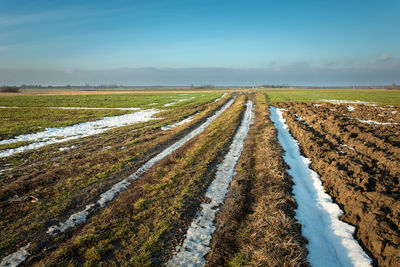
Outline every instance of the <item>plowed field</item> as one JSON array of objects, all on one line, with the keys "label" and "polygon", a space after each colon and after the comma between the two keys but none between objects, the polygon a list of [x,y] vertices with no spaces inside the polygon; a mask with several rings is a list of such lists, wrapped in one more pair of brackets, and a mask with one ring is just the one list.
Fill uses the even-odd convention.
[{"label": "plowed field", "polygon": [[[385,107],[358,105],[350,105],[284,103],[279,105],[287,110],[285,117],[289,125],[292,135],[299,141],[303,154],[312,160],[312,168],[320,174],[326,190],[343,209],[344,213],[341,219],[357,227],[356,237],[364,247],[375,259],[380,266],[396,266],[400,261],[400,237],[399,233],[400,219],[399,181],[400,173],[400,109],[393,107]],[[367,123],[362,121],[377,121]]]}]

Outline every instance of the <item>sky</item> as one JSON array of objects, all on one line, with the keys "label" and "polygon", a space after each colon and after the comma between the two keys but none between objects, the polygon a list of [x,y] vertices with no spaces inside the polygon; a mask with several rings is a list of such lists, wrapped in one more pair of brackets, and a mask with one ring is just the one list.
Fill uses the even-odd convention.
[{"label": "sky", "polygon": [[192,84],[237,85],[276,84],[286,83],[293,85],[375,85],[400,83],[400,0],[246,0],[149,0],[145,1],[129,0],[64,1],[58,0],[0,0],[0,84],[20,85],[25,84],[59,85],[102,84],[141,85],[188,85]]}]

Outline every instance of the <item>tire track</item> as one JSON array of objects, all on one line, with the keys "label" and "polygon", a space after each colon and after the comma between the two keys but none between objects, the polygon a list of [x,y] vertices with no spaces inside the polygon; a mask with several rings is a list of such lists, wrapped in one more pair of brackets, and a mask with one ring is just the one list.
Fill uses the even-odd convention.
[{"label": "tire track", "polygon": [[205,196],[210,200],[206,203],[201,204],[201,210],[193,221],[187,232],[186,237],[182,245],[176,248],[176,252],[165,266],[203,266],[205,263],[205,255],[210,249],[209,245],[212,235],[215,230],[214,220],[217,212],[224,199],[230,183],[234,174],[234,168],[239,158],[244,145],[250,126],[253,122],[253,103],[248,99],[246,110],[241,124],[233,140],[229,151],[225,156],[224,160],[218,167],[216,175],[214,180],[209,187]]}]

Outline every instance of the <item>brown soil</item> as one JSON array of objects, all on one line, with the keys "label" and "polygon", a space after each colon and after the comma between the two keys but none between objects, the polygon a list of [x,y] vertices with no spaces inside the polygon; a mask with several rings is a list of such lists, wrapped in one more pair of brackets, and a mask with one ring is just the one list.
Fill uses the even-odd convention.
[{"label": "brown soil", "polygon": [[217,215],[216,220],[217,229],[213,235],[211,246],[211,250],[207,256],[207,266],[225,266],[229,264],[259,266],[308,266],[306,258],[307,252],[305,247],[306,241],[301,235],[301,227],[294,218],[294,210],[297,206],[291,192],[292,183],[291,178],[285,171],[286,166],[282,158],[283,152],[277,141],[276,131],[269,119],[269,112],[263,95],[258,94],[251,99],[255,102],[255,122],[250,131],[240,159],[236,168],[236,174],[231,184],[223,205]]},{"label": "brown soil", "polygon": [[381,266],[396,266],[400,261],[400,236],[399,232],[400,220],[399,180],[400,174],[400,125],[378,125],[362,123],[356,119],[400,123],[399,108],[389,107],[378,107],[353,105],[356,111],[348,111],[345,105],[322,104],[322,105],[284,103],[279,105],[286,109],[285,116],[291,133],[299,142],[303,154],[312,160],[312,168],[319,173],[327,191],[345,212],[341,219],[356,226],[355,237],[366,250],[374,258],[374,264]]}]

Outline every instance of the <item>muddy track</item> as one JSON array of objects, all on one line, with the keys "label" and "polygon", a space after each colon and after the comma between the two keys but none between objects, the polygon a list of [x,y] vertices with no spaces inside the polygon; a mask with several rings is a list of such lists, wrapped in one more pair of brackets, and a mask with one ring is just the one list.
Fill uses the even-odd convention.
[{"label": "muddy track", "polygon": [[[399,233],[400,219],[400,206],[398,177],[400,172],[398,163],[400,148],[394,144],[384,145],[380,140],[386,140],[385,135],[398,131],[397,125],[387,125],[369,126],[356,120],[342,119],[343,107],[325,104],[317,108],[309,104],[280,104],[280,106],[288,110],[285,115],[291,133],[299,142],[303,154],[312,160],[312,168],[320,174],[326,190],[342,208],[345,213],[341,219],[358,227],[354,236],[374,259],[374,263],[380,266],[395,266],[400,260],[400,237]],[[362,110],[361,114],[352,114],[352,116],[359,116],[365,112],[372,111],[363,116],[371,120],[375,107],[358,107],[354,110]],[[302,116],[301,121],[294,114]],[[332,112],[339,112],[339,114],[332,114]],[[319,123],[316,118],[323,121]],[[384,120],[392,117],[381,118]],[[381,126],[388,131],[382,130]]]},{"label": "muddy track", "polygon": [[[141,179],[133,181],[127,190],[123,192],[101,212],[89,219],[86,225],[69,232],[65,239],[61,240],[56,251],[50,252],[43,252],[30,260],[29,265],[37,261],[37,265],[57,263],[63,265],[69,263],[76,265],[88,264],[92,261],[105,264],[120,264],[145,265],[151,263],[158,267],[168,252],[169,248],[173,249],[182,232],[196,212],[198,206],[203,200],[202,196],[213,175],[213,167],[220,159],[227,147],[240,120],[243,109],[243,97],[220,117],[202,133],[153,167],[151,172],[145,173]],[[97,258],[91,259],[90,252],[92,247],[101,252],[104,246],[112,249],[111,253],[103,253]],[[209,141],[215,138],[219,138],[219,144]],[[87,252],[82,254],[83,247]],[[157,201],[157,205],[150,205]],[[225,125],[228,120],[231,124]]]},{"label": "muddy track", "polygon": [[206,266],[225,266],[229,264],[236,266],[246,265],[257,266],[309,266],[306,259],[307,253],[305,246],[307,241],[301,236],[301,227],[294,218],[294,210],[297,206],[291,191],[292,183],[291,178],[286,171],[287,167],[282,158],[283,152],[277,140],[276,131],[268,117],[269,113],[264,95],[257,94],[250,97],[255,103],[255,122],[249,133],[242,155],[236,167],[236,174],[231,184],[223,205],[216,218],[216,230],[211,241],[211,250],[207,256]]},{"label": "muddy track", "polygon": [[[29,158],[29,166],[22,162],[19,167],[14,167],[12,174],[8,179],[3,179],[0,193],[1,197],[0,210],[2,217],[2,240],[7,240],[7,243],[2,243],[0,259],[13,252],[30,240],[35,243],[39,244],[39,248],[52,247],[52,242],[43,240],[47,228],[57,222],[65,220],[69,215],[85,206],[117,182],[128,176],[146,161],[198,126],[208,117],[212,115],[216,108],[226,102],[228,98],[217,103],[196,107],[193,113],[200,108],[208,110],[187,126],[165,132],[159,130],[159,126],[148,127],[157,122],[149,123],[138,129],[133,126],[124,127],[120,129],[116,129],[103,134],[68,143],[68,147],[74,143],[78,148],[65,151],[55,151],[51,146],[18,155],[13,158]],[[76,191],[61,195],[62,204],[53,203],[48,197],[54,197],[62,183],[76,183],[74,177],[82,177],[82,185],[77,187]],[[118,167],[113,175],[106,177],[97,177],[93,183],[84,183],[85,177],[96,175],[96,165],[103,169],[112,168],[116,165]],[[57,216],[44,216],[37,212],[41,205],[48,210],[50,205],[57,206]],[[32,202],[25,196],[33,196],[38,202]],[[10,202],[9,197],[15,195],[19,196]],[[34,155],[40,155],[37,159]],[[5,161],[11,159],[1,159]]]}]

